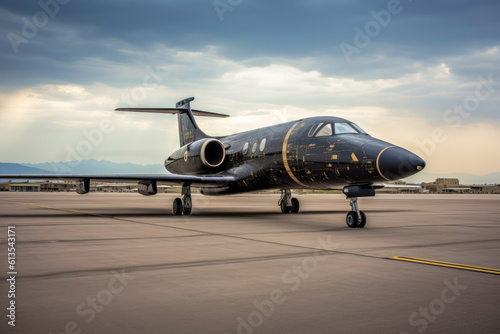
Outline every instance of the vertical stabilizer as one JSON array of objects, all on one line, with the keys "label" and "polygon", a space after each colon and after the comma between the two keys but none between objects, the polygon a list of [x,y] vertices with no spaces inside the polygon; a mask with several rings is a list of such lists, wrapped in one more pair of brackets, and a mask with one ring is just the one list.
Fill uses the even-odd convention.
[{"label": "vertical stabilizer", "polygon": [[190,102],[194,100],[194,97],[190,97],[176,103],[176,108],[181,109],[181,112],[179,112],[178,117],[179,134],[180,144],[181,147],[197,140],[210,137],[200,130],[195,120],[190,106]]}]

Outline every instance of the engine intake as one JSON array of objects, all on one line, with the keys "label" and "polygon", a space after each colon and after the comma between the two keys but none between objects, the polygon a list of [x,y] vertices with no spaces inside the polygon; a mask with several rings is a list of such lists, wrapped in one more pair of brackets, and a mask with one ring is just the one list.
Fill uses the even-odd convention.
[{"label": "engine intake", "polygon": [[168,171],[172,173],[187,174],[198,174],[213,171],[218,171],[225,161],[226,155],[226,151],[224,145],[220,140],[213,138],[205,138],[183,146],[172,154],[165,162],[165,166]]},{"label": "engine intake", "polygon": [[202,146],[200,155],[202,163],[206,166],[211,168],[215,168],[220,166],[223,162],[225,158],[225,149],[223,143],[216,139],[211,139],[204,142]]}]

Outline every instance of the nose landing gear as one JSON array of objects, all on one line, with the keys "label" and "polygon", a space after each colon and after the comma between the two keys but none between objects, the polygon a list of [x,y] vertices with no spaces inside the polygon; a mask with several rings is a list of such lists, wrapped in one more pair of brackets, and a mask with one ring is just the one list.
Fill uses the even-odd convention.
[{"label": "nose landing gear", "polygon": [[348,186],[344,187],[343,192],[350,201],[350,204],[352,211],[348,212],[346,218],[346,222],[349,228],[361,228],[365,227],[367,221],[365,213],[359,209],[358,202],[358,197],[362,197],[375,196],[375,190],[373,186],[369,184],[365,185],[353,186]]},{"label": "nose landing gear", "polygon": [[346,217],[346,222],[348,226],[348,227],[353,228],[363,228],[366,224],[366,216],[364,212],[359,210],[358,203],[358,199],[359,198],[355,197],[354,198],[350,198],[350,205],[352,209],[353,210],[349,212]]}]

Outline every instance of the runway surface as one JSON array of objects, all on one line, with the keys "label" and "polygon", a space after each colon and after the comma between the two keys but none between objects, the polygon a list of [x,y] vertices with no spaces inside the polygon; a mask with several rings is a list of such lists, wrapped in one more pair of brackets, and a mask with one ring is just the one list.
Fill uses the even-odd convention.
[{"label": "runway surface", "polygon": [[[277,205],[279,195],[255,195],[220,197],[193,196],[194,207],[192,217],[171,216],[172,194],[144,197],[137,194],[93,193],[83,196],[72,193],[0,193],[1,254],[2,264],[0,289],[2,314],[1,333],[344,333],[499,333],[500,326],[500,195],[378,195],[374,198],[360,199],[360,207],[369,216],[365,229],[349,229],[344,222],[349,202],[341,195],[300,195],[301,210],[300,214],[282,214]],[[7,228],[16,225],[16,329],[7,324]]]}]

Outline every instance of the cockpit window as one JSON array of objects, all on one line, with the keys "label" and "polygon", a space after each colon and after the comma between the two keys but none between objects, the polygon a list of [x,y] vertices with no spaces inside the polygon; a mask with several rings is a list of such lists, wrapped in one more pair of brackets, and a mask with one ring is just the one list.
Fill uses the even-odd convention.
[{"label": "cockpit window", "polygon": [[315,136],[318,137],[332,136],[333,134],[332,126],[331,123],[326,123],[328,124],[323,125],[316,134]]},{"label": "cockpit window", "polygon": [[349,124],[347,123],[335,123],[335,134],[357,134],[358,132],[356,129]]},{"label": "cockpit window", "polygon": [[359,133],[364,134],[368,134],[363,130],[357,125],[353,123],[349,124],[356,129]]},{"label": "cockpit window", "polygon": [[325,124],[323,123],[317,123],[313,125],[310,130],[308,134],[309,138],[310,137],[314,136],[315,133],[321,125]]},{"label": "cockpit window", "polygon": [[360,128],[360,127],[353,123],[341,122],[337,123],[317,123],[312,126],[309,131],[308,134],[309,137],[326,137],[334,135],[347,134],[368,134]]}]

